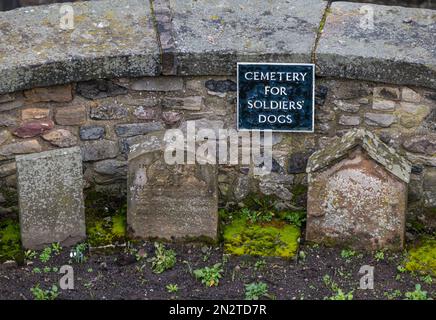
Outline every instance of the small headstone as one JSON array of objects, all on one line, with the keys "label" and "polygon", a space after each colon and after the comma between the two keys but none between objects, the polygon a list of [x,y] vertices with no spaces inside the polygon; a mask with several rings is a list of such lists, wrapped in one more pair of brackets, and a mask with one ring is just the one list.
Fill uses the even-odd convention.
[{"label": "small headstone", "polygon": [[54,242],[58,242],[63,246],[69,246],[81,241],[86,237],[83,195],[82,164],[81,152],[79,147],[55,150],[26,155],[21,155],[16,157],[17,166],[21,232],[22,243],[25,248],[32,249],[40,249]]},{"label": "small headstone", "polygon": [[208,164],[166,164],[164,157],[164,146],[160,139],[153,136],[149,140],[131,147],[128,160],[128,203],[127,222],[132,236],[145,239],[154,238],[161,238],[171,240],[177,240],[203,238],[216,239],[218,226],[218,203],[216,173],[216,166]]},{"label": "small headstone", "polygon": [[411,166],[407,161],[372,133],[362,129],[358,129],[347,133],[341,139],[314,153],[309,159],[307,169],[309,186],[308,193],[308,211],[306,237],[307,241],[329,244],[338,244],[355,248],[372,250],[384,248],[395,249],[403,249],[405,229],[405,217],[407,202],[407,187],[410,177]]}]

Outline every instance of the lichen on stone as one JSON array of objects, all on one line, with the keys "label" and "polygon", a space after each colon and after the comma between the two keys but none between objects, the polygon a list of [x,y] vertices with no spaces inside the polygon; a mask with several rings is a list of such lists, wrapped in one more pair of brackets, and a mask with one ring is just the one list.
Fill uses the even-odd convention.
[{"label": "lichen on stone", "polygon": [[372,159],[380,164],[388,171],[404,182],[408,183],[410,179],[411,166],[409,162],[399,154],[395,150],[384,143],[373,133],[364,129],[355,129],[349,132],[348,132],[340,139],[329,145],[323,149],[312,154],[308,161],[306,171],[309,175],[309,182],[311,179],[311,173],[329,166],[332,162],[341,160],[346,156],[349,151],[358,146],[365,150]]}]

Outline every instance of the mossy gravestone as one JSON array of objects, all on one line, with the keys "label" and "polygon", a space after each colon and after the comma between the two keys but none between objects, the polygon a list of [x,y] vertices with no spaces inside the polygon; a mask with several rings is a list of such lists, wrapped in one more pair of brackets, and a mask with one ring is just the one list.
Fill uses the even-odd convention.
[{"label": "mossy gravestone", "polygon": [[405,218],[407,202],[407,185],[409,181],[411,167],[409,163],[372,133],[363,129],[347,132],[342,138],[323,149],[314,153],[309,159],[307,169],[309,186],[308,193],[308,210],[306,234],[306,239],[310,241],[335,244],[371,250],[384,248],[397,249],[404,248]]},{"label": "mossy gravestone", "polygon": [[206,164],[167,164],[164,158],[165,145],[159,137],[152,136],[143,142],[131,147],[128,159],[128,206],[127,219],[128,229],[132,236],[145,239],[152,238],[159,238],[171,240],[178,240],[200,238],[216,240],[218,225],[218,206],[216,165]]},{"label": "mossy gravestone", "polygon": [[40,249],[54,242],[58,242],[63,246],[70,246],[86,238],[83,195],[82,160],[80,148],[75,148],[61,149],[33,154],[17,156],[16,160],[17,164],[21,235],[23,246],[28,249]]}]

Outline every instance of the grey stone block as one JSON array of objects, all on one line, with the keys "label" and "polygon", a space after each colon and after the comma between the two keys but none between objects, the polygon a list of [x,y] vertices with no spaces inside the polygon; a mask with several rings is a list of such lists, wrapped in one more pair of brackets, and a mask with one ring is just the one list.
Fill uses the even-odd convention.
[{"label": "grey stone block", "polygon": [[128,160],[128,204],[127,221],[129,228],[135,237],[144,238],[162,238],[170,240],[179,240],[205,237],[216,239],[218,227],[218,204],[217,169],[216,165],[182,164],[168,165],[164,159],[164,145],[159,138],[150,137],[132,148]]},{"label": "grey stone block", "polygon": [[366,29],[360,26],[365,17],[366,11],[359,11],[364,4],[344,2],[334,2],[329,13],[316,51],[316,61],[318,68],[318,74],[322,76],[341,77],[399,84],[418,85],[432,88],[436,88],[436,50],[434,44],[434,35],[436,31],[436,18],[432,10],[377,5],[372,6],[374,14],[374,28]]},{"label": "grey stone block", "polygon": [[54,150],[35,154],[16,156],[17,165],[21,234],[23,246],[29,249],[40,249],[54,242],[58,242],[64,246],[72,245],[86,238],[83,194],[82,165],[81,153],[78,147]]},{"label": "grey stone block", "polygon": [[73,30],[62,30],[60,26],[60,8],[62,4],[35,7],[31,10],[24,8],[0,13],[1,37],[0,48],[0,94],[33,87],[103,78],[139,76],[152,76],[160,73],[159,48],[151,14],[149,1],[139,0],[124,0],[114,1],[104,0],[75,3],[70,4],[74,10],[75,23]]},{"label": "grey stone block", "polygon": [[95,140],[99,139],[103,137],[105,133],[105,128],[101,126],[92,125],[90,126],[85,126],[81,127],[79,132],[81,140]]},{"label": "grey stone block", "polygon": [[306,62],[311,62],[311,52],[315,42],[317,31],[327,3],[321,0],[296,0],[289,2],[278,0],[265,1],[225,0],[216,1],[204,0],[170,0],[175,42],[175,53],[177,60],[179,73],[186,75],[222,75],[235,74],[237,61]]},{"label": "grey stone block", "polygon": [[151,132],[163,130],[165,128],[161,122],[150,122],[148,123],[138,123],[126,124],[122,124],[115,126],[115,131],[118,136],[123,137],[128,137],[140,135],[143,135]]},{"label": "grey stone block", "polygon": [[116,142],[108,140],[96,140],[94,141],[87,141],[82,144],[81,148],[83,161],[94,161],[106,159],[111,158],[115,158],[118,154],[119,148],[118,150],[118,145]]},{"label": "grey stone block", "polygon": [[173,77],[167,76],[169,77],[151,77],[139,79],[133,82],[130,86],[132,90],[139,91],[178,91],[183,90],[184,83],[183,82],[183,78],[179,77]]},{"label": "grey stone block", "polygon": [[392,125],[396,120],[396,116],[389,114],[368,113],[366,113],[364,117],[365,117],[365,123],[368,125],[373,126],[384,127],[388,127]]}]

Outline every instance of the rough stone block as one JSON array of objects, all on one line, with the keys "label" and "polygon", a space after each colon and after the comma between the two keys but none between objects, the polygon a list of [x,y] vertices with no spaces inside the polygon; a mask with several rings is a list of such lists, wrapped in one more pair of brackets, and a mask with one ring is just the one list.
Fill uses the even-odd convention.
[{"label": "rough stone block", "polygon": [[86,108],[83,106],[74,106],[70,107],[66,107],[56,109],[55,119],[56,123],[62,125],[78,125],[82,124],[86,122]]},{"label": "rough stone block", "polygon": [[422,97],[421,95],[414,90],[407,87],[403,87],[401,91],[401,96],[402,100],[407,102],[418,103],[421,101]]},{"label": "rough stone block", "polygon": [[21,138],[28,138],[37,136],[47,132],[48,131],[52,129],[53,129],[54,125],[53,121],[49,120],[30,120],[32,121],[27,121],[23,123],[17,128],[13,131],[13,134]]},{"label": "rough stone block", "polygon": [[433,10],[376,5],[372,5],[374,16],[374,23],[372,27],[366,24],[368,11],[362,9],[362,3],[338,2],[333,2],[328,13],[316,52],[316,61],[318,68],[318,75],[325,76],[366,80],[396,84],[415,85],[436,88],[436,56],[434,50],[435,18]]},{"label": "rough stone block", "polygon": [[50,142],[52,145],[64,148],[67,147],[71,147],[77,145],[78,140],[77,137],[72,134],[71,131],[64,129],[57,129],[49,132],[43,135],[42,136],[43,139]]},{"label": "rough stone block", "polygon": [[0,127],[4,127],[2,126],[9,127],[14,126],[16,125],[18,121],[17,117],[11,114],[2,113],[0,119]]},{"label": "rough stone block", "polygon": [[309,186],[308,193],[308,213],[306,235],[308,241],[320,242],[328,244],[337,244],[361,249],[374,250],[383,248],[398,249],[404,248],[405,218],[407,202],[407,184],[409,183],[411,166],[408,162],[370,132],[361,129],[351,131],[325,148],[314,153],[309,159],[307,170]]},{"label": "rough stone block", "polygon": [[76,148],[54,150],[30,155],[16,156],[17,163],[21,235],[23,246],[29,249],[40,249],[54,242],[58,242],[63,246],[69,246],[86,239],[83,195],[82,164],[80,149]]},{"label": "rough stone block", "polygon": [[105,133],[105,128],[101,126],[92,125],[90,126],[85,126],[81,127],[79,132],[81,140],[96,140],[101,138],[104,137]]},{"label": "rough stone block", "polygon": [[175,52],[180,73],[186,75],[223,75],[234,74],[237,61],[307,62],[311,62],[311,52],[316,39],[317,31],[327,3],[321,0],[295,0],[289,3],[279,0],[264,1],[255,5],[243,0],[222,0],[218,2],[206,0],[170,0],[175,44]]},{"label": "rough stone block", "polygon": [[341,115],[341,116],[339,119],[339,124],[346,126],[356,126],[360,124],[360,117],[358,116],[353,116]]},{"label": "rough stone block", "polygon": [[162,102],[162,106],[165,108],[183,110],[195,111],[199,111],[203,109],[204,108],[204,104],[203,97],[199,96],[194,96],[190,97],[170,97],[164,98]]},{"label": "rough stone block", "polygon": [[419,103],[401,102],[398,108],[396,113],[399,119],[400,124],[405,127],[408,128],[418,127],[430,115],[431,111],[430,106]]},{"label": "rough stone block", "polygon": [[186,165],[182,164],[168,165],[164,159],[164,147],[160,139],[149,137],[150,141],[146,140],[140,144],[131,147],[128,163],[128,207],[127,222],[133,236],[141,238],[188,239],[203,237],[216,239],[218,226],[217,174],[215,165]]},{"label": "rough stone block", "polygon": [[0,130],[0,146],[4,144],[10,139],[11,135],[8,130]]},{"label": "rough stone block", "polygon": [[57,86],[38,88],[34,88],[30,90],[24,91],[24,95],[27,100],[31,102],[68,102],[72,100],[72,89],[71,85],[63,85],[61,86]]},{"label": "rough stone block", "polygon": [[159,122],[150,122],[148,123],[140,123],[126,124],[122,124],[115,126],[115,131],[119,137],[129,137],[133,136],[146,134],[151,132],[163,130],[164,128],[163,124]]},{"label": "rough stone block", "polygon": [[101,79],[99,80],[82,82],[78,82],[76,90],[78,94],[86,98],[91,100],[100,99],[104,98],[127,94],[128,90],[124,87],[119,85],[110,80]]},{"label": "rough stone block", "polygon": [[93,141],[86,141],[81,145],[83,161],[94,161],[106,159],[111,158],[115,158],[118,154],[118,145],[116,142],[108,140],[97,140]]},{"label": "rough stone block", "polygon": [[375,98],[373,102],[372,109],[382,111],[391,111],[395,110],[396,104],[394,101],[377,98]]},{"label": "rough stone block", "polygon": [[5,145],[0,147],[0,160],[4,157],[8,157],[19,154],[24,154],[29,153],[40,152],[42,151],[42,147],[38,141],[39,140],[33,139],[31,140],[26,140],[13,143]]},{"label": "rough stone block", "polygon": [[375,87],[373,93],[373,97],[377,99],[398,100],[400,99],[400,89],[395,87],[388,87],[385,86],[381,87]]},{"label": "rough stone block", "polygon": [[141,0],[105,0],[72,3],[76,20],[73,30],[60,30],[60,9],[63,4],[18,9],[0,13],[0,24],[5,31],[1,36],[0,51],[8,54],[0,54],[0,93],[12,92],[23,89],[96,79],[124,77],[152,76],[159,73],[159,47],[151,13],[150,2]]},{"label": "rough stone block", "polygon": [[161,91],[165,92],[170,91],[178,91],[183,90],[184,85],[183,78],[179,77],[173,77],[167,76],[169,77],[154,77],[144,78],[134,81],[130,86],[132,90],[139,91]]},{"label": "rough stone block", "polygon": [[50,115],[50,110],[46,108],[29,108],[22,110],[21,115],[22,120],[24,121],[29,120],[48,119]]},{"label": "rough stone block", "polygon": [[368,113],[367,113],[365,115],[365,123],[370,126],[387,127],[391,126],[396,120],[396,116],[389,114]]},{"label": "rough stone block", "polygon": [[418,153],[429,155],[432,155],[436,153],[436,134],[428,134],[426,135],[420,135],[414,136],[409,138],[404,141],[403,146],[406,150],[413,152]]},{"label": "rough stone block", "polygon": [[126,118],[128,114],[128,110],[127,108],[116,103],[108,103],[110,102],[90,108],[90,118],[96,120],[116,120]]},{"label": "rough stone block", "polygon": [[360,109],[360,104],[345,102],[341,100],[336,100],[332,102],[334,103],[334,105],[340,110],[345,112],[354,113],[358,112]]}]

